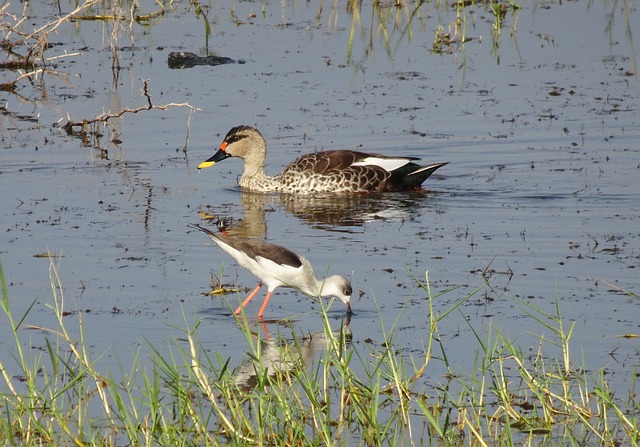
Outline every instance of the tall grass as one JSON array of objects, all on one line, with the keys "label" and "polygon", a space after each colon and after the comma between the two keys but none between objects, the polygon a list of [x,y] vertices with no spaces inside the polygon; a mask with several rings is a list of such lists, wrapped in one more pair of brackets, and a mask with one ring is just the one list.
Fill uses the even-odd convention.
[{"label": "tall grass", "polygon": [[[532,357],[496,327],[483,336],[470,325],[477,347],[474,368],[467,372],[454,372],[447,357],[447,345],[439,335],[439,323],[452,312],[462,312],[466,295],[438,316],[432,303],[440,297],[431,293],[428,280],[417,282],[429,305],[429,333],[425,335],[425,350],[418,358],[407,355],[394,345],[395,329],[382,327],[383,343],[353,343],[349,321],[343,321],[336,329],[324,306],[320,313],[324,329],[319,333],[300,335],[293,329],[270,335],[267,327],[237,320],[245,339],[246,361],[236,368],[229,368],[229,360],[218,354],[210,355],[197,343],[198,324],[190,326],[185,319],[182,338],[164,355],[150,343],[154,365],[147,371],[136,355],[130,365],[119,365],[120,372],[97,371],[80,315],[74,328],[65,326],[64,293],[56,263],[50,262],[52,301],[48,307],[55,317],[55,328],[38,328],[48,334],[45,351],[28,350],[23,338],[33,303],[23,315],[14,316],[1,266],[3,323],[13,332],[13,348],[0,354],[0,373],[5,383],[0,398],[0,437],[5,445],[27,446],[218,445],[451,445],[638,445],[640,406],[633,377],[626,396],[612,391],[602,370],[588,373],[589,368],[572,358],[570,342],[573,326],[566,327],[558,306],[552,315],[524,303],[519,303],[538,327],[553,331],[551,339],[540,338],[537,352]],[[443,383],[427,388],[433,350],[451,371]],[[557,358],[546,354],[559,351]]]}]

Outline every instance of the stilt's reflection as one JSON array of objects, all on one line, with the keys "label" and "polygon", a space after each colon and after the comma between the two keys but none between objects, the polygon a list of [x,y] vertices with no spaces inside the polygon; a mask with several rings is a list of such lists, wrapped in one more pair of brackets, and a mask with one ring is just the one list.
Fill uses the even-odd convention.
[{"label": "stilt's reflection", "polygon": [[[261,378],[267,377],[287,376],[293,374],[298,370],[309,367],[313,362],[315,357],[328,349],[332,349],[333,344],[340,346],[350,343],[352,336],[349,317],[341,322],[340,326],[336,330],[327,329],[321,332],[304,334],[298,337],[294,335],[288,337],[282,336],[279,329],[277,336],[271,336],[265,320],[257,322],[264,336],[261,336],[259,332],[252,332],[255,339],[254,352],[248,353],[246,358],[237,369],[234,375],[236,384],[241,390],[248,391],[253,389]],[[291,327],[292,323],[290,320],[277,322],[283,327]],[[240,324],[250,324],[245,321]],[[247,325],[242,330],[248,330]],[[294,332],[293,327],[290,332]]]}]

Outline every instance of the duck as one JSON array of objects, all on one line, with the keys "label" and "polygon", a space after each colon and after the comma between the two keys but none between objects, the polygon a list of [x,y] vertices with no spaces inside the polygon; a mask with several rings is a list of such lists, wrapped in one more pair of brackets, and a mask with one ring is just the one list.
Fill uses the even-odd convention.
[{"label": "duck", "polygon": [[417,157],[400,157],[346,150],[335,150],[321,151],[302,155],[289,164],[281,173],[275,176],[269,176],[264,171],[267,149],[266,140],[256,128],[246,125],[240,125],[229,130],[215,154],[198,165],[198,170],[210,167],[230,157],[238,157],[244,161],[244,169],[238,183],[241,189],[247,192],[297,194],[363,192],[381,192],[402,191],[420,189],[423,182],[435,171],[449,163],[444,162],[423,166],[416,163]]},{"label": "duck", "polygon": [[353,292],[350,281],[339,275],[330,276],[321,281],[317,279],[308,260],[285,247],[258,239],[247,239],[222,233],[217,233],[197,224],[189,224],[189,227],[205,233],[224,251],[236,260],[238,264],[248,270],[259,279],[259,283],[237,308],[234,312],[235,316],[241,315],[244,309],[257,294],[263,285],[267,285],[267,293],[258,314],[258,318],[262,319],[268,303],[276,287],[290,287],[312,297],[322,297],[333,296],[338,298],[345,305],[348,315],[352,314],[350,300]]}]

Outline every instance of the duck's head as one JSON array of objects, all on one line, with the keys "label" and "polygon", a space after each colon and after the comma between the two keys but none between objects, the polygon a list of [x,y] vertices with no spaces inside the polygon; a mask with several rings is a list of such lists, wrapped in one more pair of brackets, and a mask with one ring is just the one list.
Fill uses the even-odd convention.
[{"label": "duck's head", "polygon": [[260,160],[264,160],[266,149],[266,144],[263,136],[258,130],[250,126],[242,125],[233,128],[229,130],[216,153],[211,157],[198,165],[198,169],[208,168],[220,161],[232,156],[241,158],[245,160],[253,158]]}]

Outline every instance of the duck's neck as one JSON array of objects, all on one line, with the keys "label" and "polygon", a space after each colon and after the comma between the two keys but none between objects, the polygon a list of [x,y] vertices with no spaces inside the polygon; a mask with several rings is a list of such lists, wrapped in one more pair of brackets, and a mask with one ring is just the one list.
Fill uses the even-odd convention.
[{"label": "duck's neck", "polygon": [[244,156],[244,170],[239,182],[240,187],[247,190],[260,192],[261,191],[267,191],[273,187],[274,182],[274,178],[266,175],[264,170],[266,155],[266,142],[261,138],[253,142],[255,150],[249,153],[249,156]]},{"label": "duck's neck", "polygon": [[240,187],[245,190],[257,192],[262,192],[277,191],[276,187],[278,183],[274,178],[265,174],[263,167],[249,167],[245,162],[245,169],[239,181]]}]

